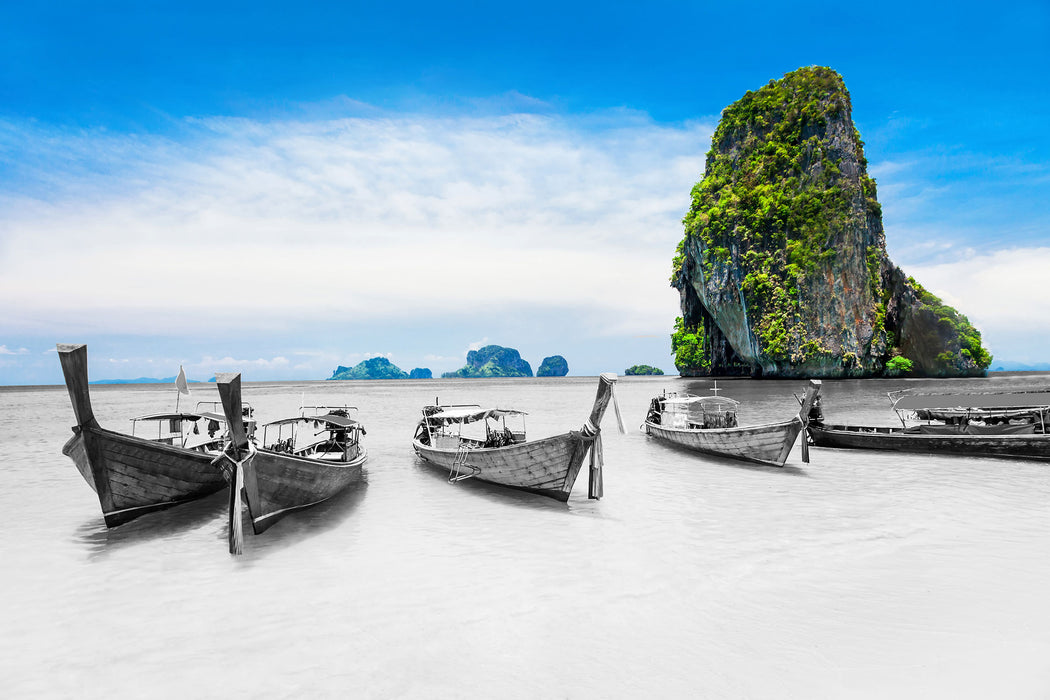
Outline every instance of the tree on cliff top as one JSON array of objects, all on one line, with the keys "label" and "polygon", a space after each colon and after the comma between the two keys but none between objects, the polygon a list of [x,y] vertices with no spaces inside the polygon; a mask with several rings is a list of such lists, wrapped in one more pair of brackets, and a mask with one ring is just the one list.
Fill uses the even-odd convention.
[{"label": "tree on cliff top", "polygon": [[[867,175],[863,144],[851,118],[852,104],[842,78],[830,68],[806,67],[789,73],[726,107],[713,137],[703,179],[693,187],[691,207],[683,220],[685,235],[674,257],[672,283],[682,294],[683,320],[672,334],[676,363],[684,374],[726,371],[729,361],[746,363],[754,374],[781,375],[864,376],[881,373],[890,356],[909,354],[924,374],[975,374],[987,367],[990,357],[980,344],[980,335],[964,317],[938,303],[942,317],[951,320],[934,341],[912,342],[929,322],[924,319],[922,295],[888,259],[874,180]],[[703,359],[693,360],[693,340],[703,343]]]}]

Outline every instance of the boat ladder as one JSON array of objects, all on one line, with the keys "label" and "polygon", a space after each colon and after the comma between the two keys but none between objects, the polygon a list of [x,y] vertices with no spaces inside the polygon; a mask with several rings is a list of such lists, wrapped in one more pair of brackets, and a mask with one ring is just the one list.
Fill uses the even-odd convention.
[{"label": "boat ladder", "polygon": [[471,478],[480,473],[480,469],[468,463],[467,459],[469,451],[467,447],[461,444],[451,465],[448,479],[449,483],[454,483]]}]

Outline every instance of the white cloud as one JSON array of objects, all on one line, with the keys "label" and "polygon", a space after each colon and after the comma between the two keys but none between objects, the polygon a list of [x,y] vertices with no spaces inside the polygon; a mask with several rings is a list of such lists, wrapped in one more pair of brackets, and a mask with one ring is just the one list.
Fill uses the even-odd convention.
[{"label": "white cloud", "polygon": [[17,349],[10,349],[5,345],[0,345],[0,355],[20,355],[29,354],[30,351],[26,347],[21,347]]},{"label": "white cloud", "polygon": [[[212,333],[266,332],[297,323],[373,318],[409,322],[423,311],[433,317],[473,310],[580,305],[619,327],[653,330],[653,310],[677,307],[676,295],[665,286],[692,184],[700,178],[712,128],[705,124],[658,125],[639,114],[623,113],[575,119],[527,114],[468,117],[377,116],[311,122],[216,119],[191,121],[182,140],[100,134],[25,133],[66,158],[39,156],[27,180],[45,183],[39,190],[1,194],[0,235],[0,303],[10,310],[4,323],[11,329],[41,331],[41,318],[62,332],[166,333],[177,327]],[[45,260],[49,275],[38,274]]]},{"label": "white cloud", "polygon": [[249,367],[268,370],[283,368],[287,367],[291,364],[287,358],[280,356],[268,359],[264,358],[248,359],[238,359],[228,356],[220,358],[214,358],[206,356],[199,361],[196,366],[201,367],[210,367],[219,370],[233,369],[237,370],[243,367]]}]

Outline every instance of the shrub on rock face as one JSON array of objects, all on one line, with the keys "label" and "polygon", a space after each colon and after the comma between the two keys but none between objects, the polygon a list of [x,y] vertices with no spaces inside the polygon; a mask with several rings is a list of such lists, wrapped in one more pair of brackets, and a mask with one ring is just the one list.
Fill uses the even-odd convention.
[{"label": "shrub on rock face", "polygon": [[559,355],[544,358],[536,374],[537,377],[557,377],[566,376],[568,372],[568,367],[566,359]]},{"label": "shrub on rock face", "polygon": [[897,377],[901,375],[905,375],[911,372],[911,360],[899,355],[896,357],[891,357],[886,364],[886,374],[891,377]]}]

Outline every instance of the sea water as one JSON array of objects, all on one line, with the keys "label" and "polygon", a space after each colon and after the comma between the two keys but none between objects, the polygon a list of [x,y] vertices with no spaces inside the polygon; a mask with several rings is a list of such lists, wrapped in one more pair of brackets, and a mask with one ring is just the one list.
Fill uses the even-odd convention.
[{"label": "sea water", "polygon": [[[65,387],[0,389],[0,553],[2,560],[0,691],[4,697],[725,698],[1050,698],[1050,463],[815,449],[805,465],[797,444],[783,470],[717,459],[666,447],[638,430],[652,397],[665,389],[705,393],[711,382],[669,378],[620,378],[616,391],[629,433],[618,436],[611,408],[603,421],[605,498],[588,501],[585,468],[568,503],[471,481],[454,484],[415,457],[410,442],[421,407],[435,400],[524,409],[530,438],[581,428],[594,399],[596,378],[245,383],[244,395],[262,422],[294,414],[300,403],[358,405],[369,455],[365,481],[325,504],[290,515],[259,537],[247,530],[243,557],[227,553],[226,495],[221,493],[107,530],[95,495],[60,450],[74,421]],[[1023,388],[1050,376],[945,381],[825,381],[824,407],[827,420],[894,425],[885,392],[897,388]],[[96,415],[104,427],[128,432],[132,416],[175,408],[173,388],[142,385],[90,387]],[[786,419],[797,410],[802,381],[720,381],[721,393],[741,401],[740,424]],[[195,385],[181,407],[218,399],[214,385]]]}]

